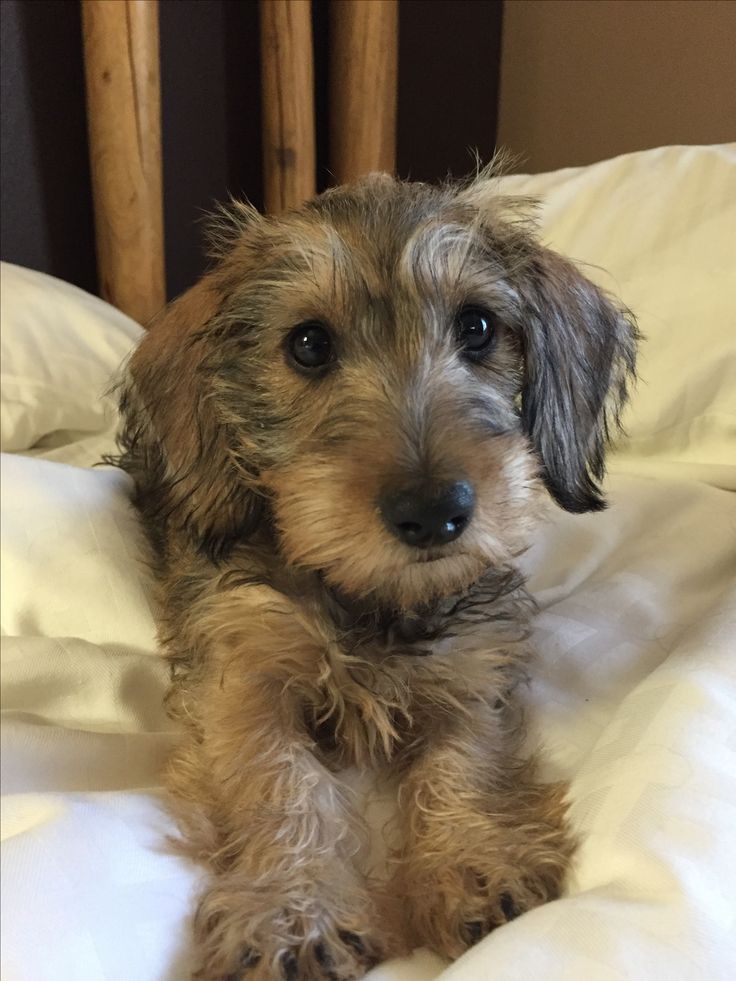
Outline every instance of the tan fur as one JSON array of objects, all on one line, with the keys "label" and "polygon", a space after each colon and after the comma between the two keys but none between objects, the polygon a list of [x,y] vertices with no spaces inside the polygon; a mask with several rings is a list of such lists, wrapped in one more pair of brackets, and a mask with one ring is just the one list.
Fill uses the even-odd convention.
[{"label": "tan fur", "polygon": [[[167,310],[134,354],[121,404],[126,421],[120,462],[136,477],[138,503],[151,541],[160,596],[160,636],[175,673],[168,704],[186,732],[166,776],[187,852],[210,869],[195,921],[197,979],[358,979],[372,963],[421,944],[451,958],[512,917],[559,894],[573,849],[562,786],[540,783],[535,762],[523,754],[515,688],[527,678],[530,601],[514,568],[546,500],[543,481],[571,511],[601,506],[594,483],[607,430],[606,389],[623,402],[633,335],[618,311],[568,264],[547,255],[483,175],[468,189],[405,186],[381,176],[328,194],[298,212],[267,220],[243,205],[217,217],[216,266],[201,283]],[[475,488],[475,508],[469,525],[453,543],[422,549],[400,542],[383,518],[380,503],[387,491],[462,478]],[[364,874],[368,833],[343,773],[352,766],[396,785],[400,834],[385,883]],[[332,331],[336,363],[322,376],[296,370],[285,349],[293,326],[318,320]],[[494,311],[492,351],[479,366],[460,350],[453,326],[459,309],[468,304]]]},{"label": "tan fur", "polygon": [[[167,784],[178,802],[189,853],[218,872],[214,885],[201,901],[195,932],[201,946],[201,978],[221,978],[242,949],[255,949],[264,959],[254,976],[279,976],[278,958],[295,951],[301,978],[323,975],[314,951],[320,943],[329,949],[336,978],[356,978],[372,961],[425,944],[452,958],[507,917],[498,902],[506,894],[519,912],[557,895],[572,847],[565,827],[562,788],[536,783],[532,764],[519,762],[517,728],[508,725],[506,704],[526,659],[520,611],[509,607],[507,626],[488,636],[469,627],[418,661],[378,650],[346,655],[331,625],[264,586],[244,586],[212,596],[191,610],[184,626],[194,645],[207,643],[208,657],[192,690],[179,686],[179,712],[188,719],[191,734],[169,766]],[[355,863],[368,836],[339,772],[350,764],[400,774],[399,795],[405,846],[394,858],[396,869],[387,894],[379,883],[366,882]],[[331,740],[323,746],[315,741],[315,729],[330,727]],[[345,932],[361,939],[362,952],[340,938]],[[395,900],[410,901],[396,919]]]}]

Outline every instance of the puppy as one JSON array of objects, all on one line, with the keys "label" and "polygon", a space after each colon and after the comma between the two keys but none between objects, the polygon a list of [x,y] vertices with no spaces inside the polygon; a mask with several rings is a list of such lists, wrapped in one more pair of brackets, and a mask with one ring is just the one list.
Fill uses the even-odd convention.
[{"label": "puppy", "polygon": [[[168,769],[168,783],[189,854],[208,866],[209,878],[195,917],[197,979],[355,979],[376,961],[423,944],[453,959],[497,925],[558,895],[573,850],[562,786],[540,783],[534,760],[522,756],[513,693],[527,671],[530,599],[514,563],[527,544],[547,491],[568,512],[600,510],[605,447],[634,371],[637,331],[631,318],[564,259],[538,244],[518,202],[500,197],[491,172],[467,185],[433,187],[376,176],[325,193],[300,209],[272,218],[237,203],[215,221],[215,264],[201,282],[162,312],[133,356],[122,392],[121,465],[136,479],[136,500],[150,540],[160,600],[160,637],[173,669],[170,709],[185,723],[186,736]],[[385,887],[361,874],[358,860],[365,829],[343,774],[349,766],[372,771],[396,784],[401,838]]]}]

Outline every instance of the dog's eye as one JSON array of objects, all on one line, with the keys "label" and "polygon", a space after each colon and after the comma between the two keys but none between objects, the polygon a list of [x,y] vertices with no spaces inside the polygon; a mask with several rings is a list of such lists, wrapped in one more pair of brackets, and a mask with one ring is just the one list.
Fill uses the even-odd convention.
[{"label": "dog's eye", "polygon": [[333,359],[333,351],[331,338],[327,328],[318,322],[307,322],[296,327],[288,337],[288,349],[291,356],[298,366],[307,369],[315,369],[323,367]]},{"label": "dog's eye", "polygon": [[493,316],[484,310],[476,307],[465,307],[458,312],[455,322],[455,330],[457,339],[464,352],[471,357],[480,356],[490,345],[494,336]]}]

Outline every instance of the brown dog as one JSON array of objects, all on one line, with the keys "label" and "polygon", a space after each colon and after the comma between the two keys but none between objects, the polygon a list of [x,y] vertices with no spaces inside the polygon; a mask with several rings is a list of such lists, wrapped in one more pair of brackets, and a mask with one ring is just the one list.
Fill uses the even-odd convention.
[{"label": "brown dog", "polygon": [[[565,260],[537,244],[518,204],[501,198],[487,172],[469,185],[434,188],[378,176],[324,194],[299,210],[272,219],[239,204],[218,219],[217,263],[201,282],[163,312],[133,356],[123,394],[122,464],[134,477],[160,588],[160,632],[175,673],[171,703],[188,733],[167,774],[190,854],[210,866],[210,879],[196,915],[197,978],[358,978],[377,960],[421,944],[454,958],[496,925],[558,895],[573,847],[565,819],[564,788],[538,782],[533,761],[519,759],[520,739],[509,701],[526,668],[530,600],[512,564],[527,542],[546,489],[567,511],[599,510],[605,445],[634,369],[636,330],[631,319]],[[341,773],[354,764],[395,778],[403,840],[386,890],[361,875],[356,860],[365,828]]]}]

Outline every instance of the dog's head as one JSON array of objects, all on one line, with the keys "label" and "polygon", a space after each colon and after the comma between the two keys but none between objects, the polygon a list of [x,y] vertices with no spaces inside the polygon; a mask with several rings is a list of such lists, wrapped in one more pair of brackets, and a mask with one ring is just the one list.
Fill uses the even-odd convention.
[{"label": "dog's head", "polygon": [[435,188],[377,176],[326,193],[297,211],[272,219],[238,205],[219,221],[217,265],[199,284],[163,312],[134,355],[123,406],[127,419],[124,457],[138,478],[154,489],[162,518],[188,534],[199,549],[213,556],[248,537],[267,513],[283,562],[313,569],[346,594],[406,607],[463,589],[491,565],[505,563],[523,548],[543,485],[563,508],[575,512],[600,509],[605,445],[634,369],[636,331],[631,318],[565,260],[540,245],[513,202],[499,198],[492,178],[484,175],[468,186]]}]

